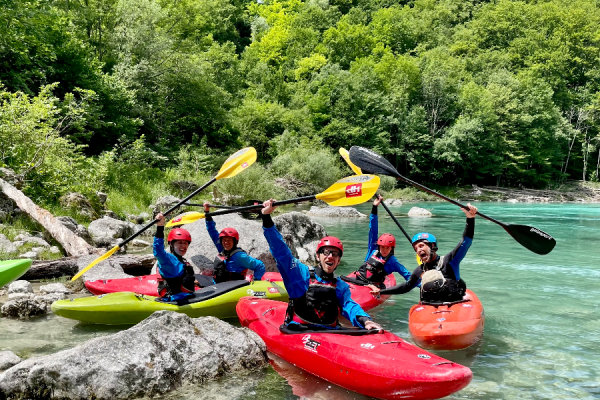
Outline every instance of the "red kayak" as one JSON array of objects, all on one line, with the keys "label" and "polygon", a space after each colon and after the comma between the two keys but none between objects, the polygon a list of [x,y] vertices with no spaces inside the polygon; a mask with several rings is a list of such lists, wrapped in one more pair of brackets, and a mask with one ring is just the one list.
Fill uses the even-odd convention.
[{"label": "red kayak", "polygon": [[[350,280],[356,280],[356,272],[353,272],[342,278],[350,287],[352,299],[362,307],[366,311],[376,307],[386,301],[391,296],[387,295],[382,295],[377,298],[372,295],[368,287],[353,283],[351,281],[347,281],[343,278],[350,278]],[[281,275],[277,272],[266,272],[262,278],[262,280],[273,282],[282,281]],[[396,285],[396,281],[393,274],[388,274],[384,282],[387,288]]]},{"label": "red kayak", "polygon": [[457,350],[466,348],[476,343],[482,337],[485,318],[483,306],[475,294],[467,289],[464,300],[450,304],[432,305],[420,303],[411,307],[409,314],[409,331],[412,338],[417,345],[423,348],[433,350]]},{"label": "red kayak", "polygon": [[360,330],[348,328],[326,332],[320,331],[293,331],[286,328],[280,328],[284,320],[287,304],[270,300],[245,297],[238,302],[236,309],[241,324],[257,333],[265,342],[268,350],[290,363],[320,378],[358,393],[383,399],[435,399],[447,396],[466,387],[472,378],[472,373],[470,369],[422,350],[389,332]]}]

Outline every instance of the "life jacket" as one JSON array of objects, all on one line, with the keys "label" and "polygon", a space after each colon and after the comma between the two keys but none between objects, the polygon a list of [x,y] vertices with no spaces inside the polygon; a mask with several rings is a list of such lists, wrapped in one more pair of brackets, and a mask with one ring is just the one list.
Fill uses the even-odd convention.
[{"label": "life jacket", "polygon": [[246,276],[248,269],[246,269],[240,272],[232,272],[227,270],[226,266],[226,262],[235,254],[239,252],[247,253],[240,248],[236,248],[227,255],[223,253],[219,253],[216,257],[213,264],[213,274],[215,283],[218,283],[236,280],[244,280]]},{"label": "life jacket", "polygon": [[387,274],[385,270],[385,264],[392,255],[391,253],[386,257],[381,256],[381,253],[378,251],[377,253],[372,255],[358,270],[356,276],[367,283],[385,287],[383,284],[386,278]]},{"label": "life jacket", "polygon": [[190,263],[182,257],[177,257],[180,261],[184,263],[184,272],[182,276],[173,278],[166,278],[161,275],[158,280],[158,293],[159,297],[171,296],[182,292],[189,293],[193,293],[195,290],[195,280],[194,271]]},{"label": "life jacket", "polygon": [[[421,276],[421,301],[428,302],[449,302],[461,300],[466,292],[466,284],[462,279],[456,280],[448,278],[445,278],[441,270],[443,266],[444,256],[439,258],[435,269],[425,271]],[[420,266],[423,270],[423,265]]]},{"label": "life jacket", "polygon": [[335,327],[338,323],[338,318],[340,311],[336,293],[337,279],[335,279],[331,282],[321,282],[316,279],[315,270],[311,268],[310,273],[309,287],[303,296],[289,300],[288,307],[286,313],[285,325],[293,321],[302,324],[321,325]]}]

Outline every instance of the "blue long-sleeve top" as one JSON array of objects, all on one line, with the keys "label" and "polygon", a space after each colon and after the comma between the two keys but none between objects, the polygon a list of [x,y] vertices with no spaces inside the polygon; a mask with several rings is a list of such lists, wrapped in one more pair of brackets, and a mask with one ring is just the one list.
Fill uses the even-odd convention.
[{"label": "blue long-sleeve top", "polygon": [[[225,264],[227,270],[234,273],[240,273],[247,269],[254,271],[254,280],[261,280],[266,270],[264,263],[250,256],[244,252],[237,252],[228,258]],[[206,219],[206,228],[217,249],[220,254],[224,250],[219,238],[219,233],[216,228],[216,223],[210,217]]]},{"label": "blue long-sleeve top", "polygon": [[159,226],[155,235],[153,245],[153,253],[158,262],[158,267],[160,275],[166,278],[174,278],[183,276],[185,264],[179,260],[176,256],[165,251],[164,242],[164,227]]},{"label": "blue long-sleeve top", "polygon": [[[378,251],[377,241],[379,236],[378,233],[378,225],[377,206],[374,206],[370,216],[369,234],[368,243],[368,250],[365,258],[365,262]],[[397,259],[393,254],[385,263],[384,268],[388,275],[394,272],[399,273],[407,282],[410,278],[411,274]]]},{"label": "blue long-sleeve top", "polygon": [[[274,225],[268,227],[263,226],[264,235],[269,245],[272,254],[276,261],[278,269],[281,274],[286,289],[291,299],[298,298],[304,295],[309,288],[310,280],[310,271],[308,266],[302,263],[294,257],[280,234]],[[342,315],[350,321],[355,326],[365,328],[359,319],[360,316],[370,320],[369,316],[351,297],[350,289],[347,283],[336,277],[336,294]],[[315,278],[321,282],[328,282],[326,281],[315,274]]]}]

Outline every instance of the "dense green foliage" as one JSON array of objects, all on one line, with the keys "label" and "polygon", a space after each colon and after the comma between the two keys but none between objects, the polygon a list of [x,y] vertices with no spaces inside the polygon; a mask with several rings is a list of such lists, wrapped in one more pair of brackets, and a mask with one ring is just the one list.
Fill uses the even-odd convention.
[{"label": "dense green foliage", "polygon": [[156,184],[154,192],[168,188],[158,183],[166,179],[202,180],[216,170],[230,151],[249,144],[257,149],[262,167],[238,180],[220,183],[218,189],[233,193],[240,187],[242,197],[284,195],[272,182],[276,176],[309,183],[322,190],[349,170],[342,169],[336,149],[356,145],[370,147],[389,158],[400,172],[421,182],[445,185],[473,183],[546,187],[570,179],[598,180],[599,156],[600,10],[596,1],[540,0],[519,1],[445,0],[183,0],[175,2],[163,0],[5,0],[0,10],[0,165],[11,167],[26,177],[28,195],[50,204],[66,191],[111,191],[142,208],[154,196],[130,185],[132,181]]}]

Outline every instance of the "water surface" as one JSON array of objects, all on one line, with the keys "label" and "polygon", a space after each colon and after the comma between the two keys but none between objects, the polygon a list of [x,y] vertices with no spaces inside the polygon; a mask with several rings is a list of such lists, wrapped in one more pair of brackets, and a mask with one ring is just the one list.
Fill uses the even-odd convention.
[{"label": "water surface", "polygon": [[[515,204],[495,203],[475,203],[483,213],[507,223],[532,225],[555,236],[558,245],[549,255],[539,256],[520,246],[500,226],[477,217],[474,242],[461,266],[461,276],[482,301],[487,315],[484,334],[480,343],[466,350],[450,352],[436,352],[441,356],[470,367],[475,375],[468,388],[448,398],[456,399],[600,399],[600,289],[600,204]],[[188,388],[169,395],[167,399],[298,399],[367,399],[360,395],[335,386],[310,375],[273,356],[272,367],[245,376],[236,376],[210,383],[202,388]],[[51,315],[25,322],[0,319],[0,350],[11,350],[23,357],[48,354],[74,346],[91,338],[111,333],[122,329],[81,324]],[[431,232],[437,237],[441,254],[450,251],[460,240],[465,224],[464,214],[455,206],[448,203],[419,203],[390,208],[410,235],[422,231]],[[338,273],[343,274],[356,270],[365,257],[368,232],[368,218],[344,219],[318,218],[330,235],[338,236],[344,242],[345,252]],[[408,309],[418,300],[418,293],[414,291],[404,295],[394,296],[370,314],[385,328],[410,341],[407,322]],[[400,231],[380,206],[380,233],[389,232],[397,237],[397,257],[412,271],[416,266],[414,252]],[[435,215],[431,218],[408,218],[406,214],[412,205],[427,208]],[[356,208],[368,214],[371,206],[367,204]]]}]

